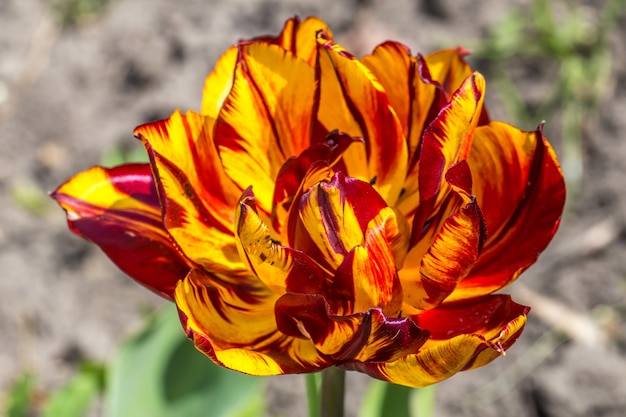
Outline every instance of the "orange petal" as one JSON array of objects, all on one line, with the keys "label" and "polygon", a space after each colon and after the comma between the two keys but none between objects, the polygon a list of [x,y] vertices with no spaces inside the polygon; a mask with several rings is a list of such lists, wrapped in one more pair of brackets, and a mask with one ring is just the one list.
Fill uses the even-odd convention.
[{"label": "orange petal", "polygon": [[348,370],[357,370],[373,377],[394,383],[414,387],[422,387],[442,381],[461,371],[483,366],[504,353],[505,349],[511,346],[522,332],[526,320],[527,308],[514,303],[506,296],[492,296],[497,298],[478,299],[473,303],[458,306],[450,305],[446,311],[438,309],[427,312],[428,316],[415,318],[417,324],[432,333],[431,337],[419,351],[392,362],[373,361],[367,362],[348,362],[341,366]]},{"label": "orange petal", "polygon": [[420,184],[421,200],[427,200],[437,196],[441,188],[444,175],[451,166],[468,157],[475,129],[478,122],[478,117],[483,105],[485,84],[484,78],[479,73],[475,73],[467,78],[458,90],[454,94],[449,105],[445,107],[425,132],[420,162]]},{"label": "orange petal", "polygon": [[140,126],[135,131],[136,136],[142,140],[149,153],[159,192],[160,198],[164,208],[164,225],[188,258],[214,272],[224,271],[236,273],[245,271],[245,267],[239,259],[232,230],[233,212],[239,197],[237,188],[223,170],[211,136],[212,119],[190,112],[186,116],[176,111],[169,119]]},{"label": "orange petal", "polygon": [[235,65],[238,57],[238,47],[232,46],[218,59],[213,70],[207,77],[204,85],[201,109],[201,113],[214,119],[217,119],[220,110],[233,85]]},{"label": "orange petal", "polygon": [[513,281],[523,271],[535,262],[552,238],[558,227],[565,200],[565,187],[563,177],[554,152],[539,129],[534,132],[524,132],[504,123],[494,122],[478,129],[468,162],[475,182],[474,188],[478,202],[483,211],[489,232],[483,253],[470,273],[460,284],[450,299],[460,299],[478,296],[496,291]]},{"label": "orange petal", "polygon": [[408,244],[408,225],[402,217],[398,217],[393,209],[386,207],[369,224],[365,236],[365,242],[363,246],[356,246],[346,256],[343,262],[338,268],[334,281],[339,281],[342,288],[351,287],[354,299],[353,312],[362,312],[374,307],[379,307],[387,317],[397,317],[400,313],[402,306],[402,289],[397,273],[397,269],[392,244],[396,246],[397,252],[402,252],[401,256],[405,255]]},{"label": "orange petal", "polygon": [[400,194],[407,169],[407,147],[401,125],[381,85],[367,68],[342,48],[330,41],[320,38],[320,47],[317,66],[320,76],[320,97],[318,119],[327,131],[337,130],[364,139],[364,145],[355,144],[346,151],[343,159],[349,176],[355,177],[367,182],[371,182],[388,204],[393,205]]},{"label": "orange petal", "polygon": [[[487,232],[483,216],[475,198],[471,195],[472,179],[467,162],[464,160],[453,166],[446,174],[446,181],[456,194],[456,200],[463,205],[456,211],[457,203],[451,199],[439,215],[443,221],[441,226],[432,224],[420,242],[409,252],[407,265],[400,272],[404,293],[404,297],[408,307],[405,312],[430,309],[435,307],[445,300],[453,292],[460,281],[466,277],[477,260],[484,244]],[[454,213],[448,217],[447,210],[454,209]]]},{"label": "orange petal", "polygon": [[388,41],[375,48],[371,55],[364,56],[360,60],[372,73],[380,83],[386,94],[390,104],[397,116],[403,131],[407,136],[411,129],[413,114],[429,107],[415,108],[412,103],[416,96],[413,84],[416,77],[416,63],[408,47],[398,42]]},{"label": "orange petal", "polygon": [[275,42],[284,49],[307,62],[310,66],[314,66],[317,58],[317,38],[319,33],[323,33],[326,39],[332,39],[332,33],[324,21],[316,17],[307,17],[303,22],[297,17],[294,18],[287,20],[281,33]]},{"label": "orange petal", "polygon": [[[186,275],[191,265],[172,241],[162,224],[162,213],[149,164],[129,164],[110,169],[95,167],[74,176],[50,195],[66,210],[69,227],[74,233],[97,244],[121,270],[146,287],[167,298],[172,297],[176,283]],[[132,251],[133,257],[127,256]]]},{"label": "orange petal", "polygon": [[186,279],[178,285],[175,295],[184,329],[197,348],[219,365],[241,372],[254,375],[270,375],[309,372],[321,369],[329,365],[328,359],[321,357],[311,342],[286,336],[277,330],[274,314],[274,303],[277,297],[266,288],[248,288],[244,287],[234,290],[223,287],[203,271],[193,270]]},{"label": "orange petal", "polygon": [[473,72],[471,68],[467,63],[464,58],[469,52],[461,48],[450,48],[438,51],[428,55],[424,56],[424,61],[427,66],[429,79],[428,81],[436,84],[444,92],[447,102],[452,95]]},{"label": "orange petal", "polygon": [[233,86],[221,109],[215,128],[215,137],[226,172],[242,190],[253,185],[261,209],[267,213],[271,213],[274,179],[285,160],[298,154],[310,144],[312,113],[315,88],[314,68],[275,45],[259,42],[240,45]]}]

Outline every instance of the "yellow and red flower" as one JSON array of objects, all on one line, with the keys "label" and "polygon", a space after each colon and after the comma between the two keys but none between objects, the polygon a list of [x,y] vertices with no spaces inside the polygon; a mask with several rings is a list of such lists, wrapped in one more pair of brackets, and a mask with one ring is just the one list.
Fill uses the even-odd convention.
[{"label": "yellow and red flower", "polygon": [[146,287],[176,302],[184,329],[197,348],[219,365],[254,375],[312,372],[331,366],[360,371],[378,378],[415,387],[436,383],[457,372],[482,366],[500,355],[520,336],[529,309],[496,292],[510,283],[535,261],[558,227],[565,196],[563,177],[554,153],[540,129],[527,133],[507,124],[490,120],[484,106],[485,80],[462,59],[466,51],[457,48],[416,57],[402,44],[387,41],[359,61],[332,40],[332,33],[319,18],[290,19],[279,36],[243,41],[227,50],[205,82],[201,113],[177,111],[168,119],[139,126],[134,133],[144,144],[151,162],[107,168],[94,167],[73,177],[52,194],[66,212],[71,231],[99,245],[122,270]]}]

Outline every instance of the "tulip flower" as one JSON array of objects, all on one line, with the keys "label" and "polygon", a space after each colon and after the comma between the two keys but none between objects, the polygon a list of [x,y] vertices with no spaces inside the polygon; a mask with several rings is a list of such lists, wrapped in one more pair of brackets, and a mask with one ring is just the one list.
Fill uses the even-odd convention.
[{"label": "tulip flower", "polygon": [[144,145],[151,162],[107,168],[95,167],[74,176],[52,194],[66,212],[71,231],[96,244],[129,276],[177,305],[184,330],[195,346],[218,365],[253,375],[308,373],[335,366],[399,384],[420,388],[443,380],[458,372],[483,366],[504,353],[522,333],[529,309],[496,292],[510,284],[539,257],[557,230],[565,199],[564,180],[554,152],[540,129],[529,132],[490,119],[484,105],[485,79],[465,62],[466,51],[457,47],[422,56],[395,42],[385,42],[359,60],[333,41],[331,30],[318,18],[289,19],[279,36],[241,41],[223,54],[206,80],[200,113],[175,111],[168,119],[139,126],[134,134]]}]

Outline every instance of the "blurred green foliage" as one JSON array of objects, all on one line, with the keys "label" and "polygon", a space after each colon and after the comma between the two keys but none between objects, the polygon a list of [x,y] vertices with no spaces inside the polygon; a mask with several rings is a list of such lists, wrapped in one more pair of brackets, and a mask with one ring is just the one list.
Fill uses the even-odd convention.
[{"label": "blurred green foliage", "polygon": [[53,206],[52,202],[45,191],[38,185],[32,181],[25,178],[17,178],[11,183],[8,194],[10,203],[36,216],[41,217]]},{"label": "blurred green foliage", "polygon": [[142,145],[134,143],[134,146],[118,145],[104,152],[100,159],[100,165],[107,167],[112,167],[126,163],[141,162],[148,162],[149,160],[147,153]]},{"label": "blurred green foliage", "polygon": [[[541,119],[551,121],[560,118],[561,128],[560,159],[568,187],[569,197],[576,197],[582,177],[583,134],[590,130],[597,119],[599,108],[610,84],[612,58],[610,42],[619,19],[623,17],[626,7],[626,0],[607,0],[599,12],[577,1],[560,0],[556,1],[533,0],[530,8],[513,12],[491,30],[490,34],[476,46],[474,57],[486,61],[490,72],[490,78],[502,102],[516,122],[526,129],[532,129]],[[509,74],[512,67],[526,60],[548,68],[554,68],[551,82],[541,102],[533,106],[526,102]]]},{"label": "blurred green foliage", "polygon": [[265,405],[263,394],[266,378],[245,375],[219,367],[195,349],[193,345],[183,334],[175,306],[168,306],[159,313],[148,318],[144,328],[121,344],[116,354],[108,364],[104,365],[87,362],[81,365],[73,377],[62,386],[49,393],[38,390],[35,375],[28,373],[19,378],[7,395],[4,413],[0,413],[3,417],[83,417],[102,399],[104,417],[135,417],[139,416],[162,417],[259,417],[264,415]]},{"label": "blurred green foliage", "polygon": [[109,0],[48,0],[48,4],[56,19],[63,28],[74,27],[96,18],[102,13],[109,2]]}]

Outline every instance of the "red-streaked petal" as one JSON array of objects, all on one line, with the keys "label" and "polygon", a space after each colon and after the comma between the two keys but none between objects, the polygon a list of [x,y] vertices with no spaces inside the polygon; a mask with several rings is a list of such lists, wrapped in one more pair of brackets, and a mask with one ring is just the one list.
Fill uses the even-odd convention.
[{"label": "red-streaked petal", "polygon": [[95,167],[75,175],[50,195],[66,210],[69,228],[78,235],[97,244],[121,270],[143,285],[167,298],[171,298],[177,282],[185,276],[190,268],[190,264],[172,242],[162,223],[162,213],[149,164],[129,164],[110,169]]},{"label": "red-streaked petal", "polygon": [[420,327],[430,332],[429,344],[433,340],[444,340],[464,334],[479,334],[489,341],[497,337],[504,326],[518,317],[526,315],[530,311],[529,307],[514,302],[508,294],[496,294],[454,303],[446,302],[436,309],[426,311],[412,318]]},{"label": "red-streaked petal", "polygon": [[312,145],[296,157],[292,157],[286,161],[281,168],[277,176],[273,199],[272,224],[278,234],[282,234],[284,222],[296,195],[304,186],[306,191],[309,187],[304,184],[309,181],[304,179],[309,175],[309,173],[314,163],[322,163],[330,168],[337,163],[347,148],[353,143],[359,140],[335,131],[330,133],[327,137],[325,143],[317,143]]},{"label": "red-streaked petal", "polygon": [[429,79],[425,81],[435,84],[445,95],[446,102],[451,96],[472,73],[472,69],[467,63],[464,58],[469,52],[461,48],[449,48],[432,53],[423,57],[428,70],[428,75]]},{"label": "red-streaked petal", "polygon": [[311,259],[305,254],[291,248],[282,246],[272,241],[270,233],[267,227],[258,216],[254,203],[254,195],[248,189],[243,195],[239,204],[235,221],[237,242],[241,257],[258,278],[278,295],[284,294],[287,290],[308,293],[326,294],[326,273]]},{"label": "red-streaked petal", "polygon": [[327,131],[338,130],[355,137],[363,137],[364,147],[356,144],[348,149],[343,158],[348,175],[372,183],[376,189],[391,206],[396,201],[401,191],[407,168],[407,149],[402,128],[382,86],[365,66],[338,45],[320,38],[320,47],[317,66],[320,76],[320,102],[318,118]]},{"label": "red-streaked petal", "polygon": [[437,212],[450,189],[444,177],[449,168],[468,157],[474,134],[483,105],[484,98],[485,80],[479,73],[475,73],[464,81],[460,88],[453,95],[451,101],[441,112],[426,130],[424,135],[419,167],[419,191],[420,205],[414,220],[412,243],[417,241],[424,224],[433,212]]},{"label": "red-streaked petal", "polygon": [[211,136],[212,119],[191,112],[186,115],[175,112],[169,119],[140,126],[134,132],[143,142],[150,156],[164,213],[163,223],[168,231],[188,258],[214,272],[243,273],[245,268],[238,255],[232,230],[232,223],[239,194],[237,188],[223,170]]},{"label": "red-streaked petal", "polygon": [[332,39],[332,33],[324,21],[316,17],[307,17],[303,22],[297,17],[287,20],[281,34],[273,41],[284,49],[307,62],[310,66],[314,66],[317,58],[317,41],[318,33],[323,33],[326,39]]},{"label": "red-streaked petal", "polygon": [[[477,260],[483,247],[487,232],[483,216],[474,196],[471,195],[472,179],[467,162],[463,160],[449,169],[446,175],[446,181],[457,195],[455,200],[460,200],[462,205],[457,212],[448,217],[442,213],[445,220],[435,236],[431,237],[431,231],[409,252],[407,266],[399,272],[404,291],[404,297],[410,311],[431,309],[437,306],[452,294],[459,282],[466,277]],[[450,208],[457,206],[449,201]]]},{"label": "red-streaked petal", "polygon": [[345,255],[354,247],[363,243],[364,239],[364,233],[369,223],[386,205],[383,199],[368,183],[346,176],[341,172],[337,172],[330,182],[321,182],[313,187],[300,198],[298,204],[292,205],[292,210],[297,210],[299,215],[294,235],[294,244],[290,246],[302,251],[318,261],[323,266],[329,270],[335,270],[343,261]]},{"label": "red-streaked petal", "polygon": [[210,74],[206,78],[204,86],[201,109],[201,113],[214,119],[217,119],[220,110],[233,85],[235,64],[238,56],[238,47],[232,46],[219,58]]},{"label": "red-streaked petal", "polygon": [[267,288],[261,287],[254,289],[244,288],[233,290],[218,284],[205,272],[195,269],[176,288],[175,299],[180,312],[183,326],[189,338],[194,341],[197,348],[218,364],[234,370],[253,375],[273,375],[287,373],[298,373],[316,371],[330,365],[329,361],[318,353],[311,341],[286,336],[277,329],[274,314],[276,295]]},{"label": "red-streaked petal", "polygon": [[252,185],[258,200],[259,208],[269,215],[271,211],[275,177],[286,159],[299,153],[309,146],[315,86],[314,69],[278,46],[260,42],[242,43],[239,47],[239,57],[234,72],[234,82],[230,93],[224,102],[215,126],[215,136],[225,170],[242,191]]},{"label": "red-streaked petal", "polygon": [[468,161],[475,181],[474,189],[485,218],[489,232],[483,251],[477,263],[468,276],[460,284],[450,299],[464,299],[490,293],[506,286],[537,260],[539,255],[551,240],[558,227],[565,200],[565,187],[563,177],[554,152],[539,129],[534,132],[524,132],[504,123],[494,122],[477,130],[474,144]]},{"label": "red-streaked petal", "polygon": [[354,360],[366,361],[371,360],[393,360],[415,351],[426,341],[428,334],[414,324],[409,318],[387,318],[380,309],[372,308],[366,311],[347,316],[334,315],[324,297],[317,295],[287,293],[278,300],[276,306],[276,315],[279,328],[287,334],[312,340],[319,351],[326,355],[330,355],[335,361]]},{"label": "red-streaked petal", "polygon": [[[423,318],[419,317],[415,319],[419,326],[433,333],[431,337],[417,353],[408,355],[396,361],[390,362],[348,362],[341,366],[346,369],[361,371],[373,377],[398,384],[415,387],[422,387],[436,383],[448,378],[460,371],[472,369],[484,365],[501,356],[506,349],[512,345],[522,332],[526,319],[528,308],[513,303],[508,296],[494,296],[476,300],[472,303],[443,307],[427,312]],[[463,326],[467,318],[467,326]]]},{"label": "red-streaked petal", "polygon": [[[360,61],[370,70],[383,87],[391,106],[394,110],[402,127],[403,132],[408,136],[412,126],[413,112],[418,113],[424,108],[415,108],[412,103],[416,96],[413,86],[416,74],[415,61],[408,47],[398,42],[388,41],[375,48],[371,55],[364,56]],[[428,106],[424,106],[425,110],[428,111]],[[412,153],[410,147],[408,152]]]},{"label": "red-streaked petal", "polygon": [[397,268],[392,245],[396,245],[397,251],[405,254],[408,246],[408,225],[404,219],[398,216],[394,210],[388,207],[382,210],[370,223],[366,232],[364,245],[354,247],[339,267],[333,281],[340,284],[342,288],[352,288],[354,303],[351,312],[362,312],[374,307],[379,307],[387,317],[397,317],[400,313],[402,306],[402,289],[397,273]]},{"label": "red-streaked petal", "polygon": [[[245,79],[258,94],[256,98],[267,112],[273,133],[276,137],[278,147],[285,158],[297,155],[309,146],[310,142],[313,103],[316,90],[315,73],[314,67],[277,46],[258,43],[254,43],[241,46],[241,61],[239,65],[245,68]],[[313,38],[310,46],[314,46]]]}]

